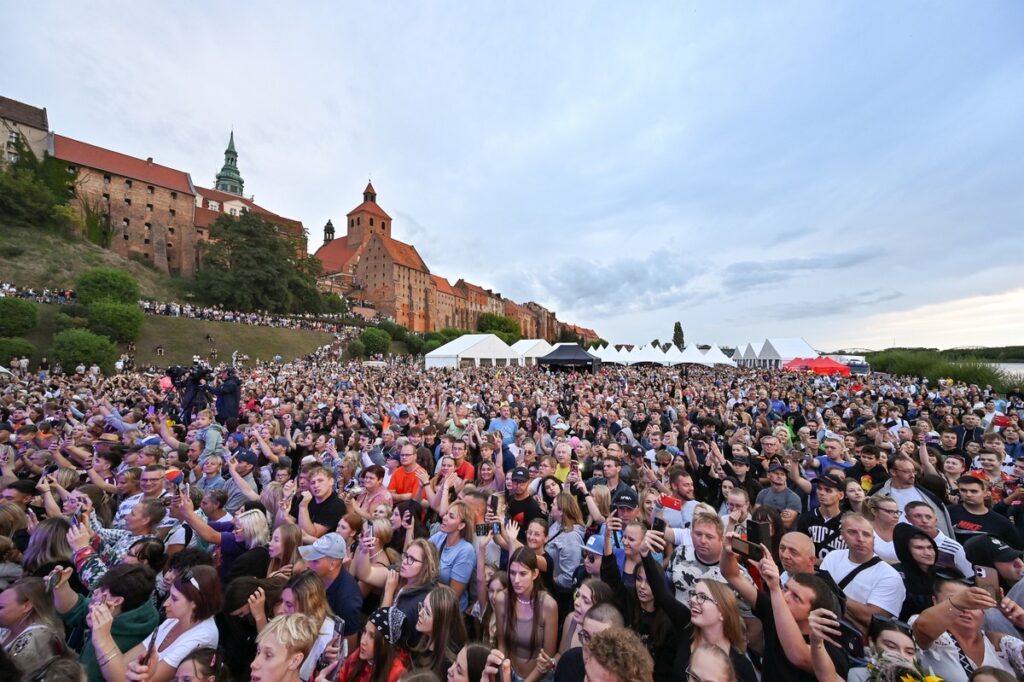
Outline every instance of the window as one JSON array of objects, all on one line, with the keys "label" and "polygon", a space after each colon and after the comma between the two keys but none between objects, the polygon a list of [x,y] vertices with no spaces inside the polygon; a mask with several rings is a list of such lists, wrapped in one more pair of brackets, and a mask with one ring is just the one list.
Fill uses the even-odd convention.
[{"label": "window", "polygon": [[177,199],[177,192],[174,192],[172,191],[170,196],[172,201]]},{"label": "window", "polygon": [[220,207],[219,202],[209,201],[209,210],[218,211],[219,211]]},{"label": "window", "polygon": [[350,219],[350,227],[355,225],[355,223],[354,219]]},{"label": "window", "polygon": [[361,223],[361,218],[357,217],[356,221],[357,225],[360,225]]},{"label": "window", "polygon": [[7,160],[11,163],[15,163],[18,161],[19,157],[17,153],[13,151],[9,151],[7,156]]},{"label": "window", "polygon": [[16,131],[9,131],[8,141],[13,144],[17,143],[19,139],[19,133]]},{"label": "window", "polygon": [[237,216],[238,214],[238,213],[237,209],[233,208],[230,209],[230,214],[233,216]]},{"label": "window", "polygon": [[386,228],[386,222],[382,220],[381,225],[382,229]]},{"label": "window", "polygon": [[130,198],[126,197],[124,199],[124,204],[128,206],[132,205],[130,204],[132,203]]},{"label": "window", "polygon": [[123,235],[123,239],[125,240],[129,240],[129,235],[126,231]]},{"label": "window", "polygon": [[168,229],[168,233],[172,235],[174,234],[174,229],[173,227],[169,227]]},{"label": "window", "polygon": [[152,185],[148,185],[150,186],[147,186],[147,192],[149,195],[153,195],[155,190],[153,186]]},{"label": "window", "polygon": [[145,238],[144,240],[144,244],[150,244],[150,240],[149,238]]},{"label": "window", "polygon": [[109,202],[110,197],[109,193],[103,193],[102,196],[103,201],[108,202]]},{"label": "window", "polygon": [[109,174],[104,174],[103,178],[104,184],[110,184],[111,182],[111,175]]},{"label": "window", "polygon": [[203,237],[204,233],[203,229],[199,228],[196,228],[197,235],[201,237],[202,235]]},{"label": "window", "polygon": [[77,171],[77,167],[73,165],[68,165],[67,168],[67,172],[70,174],[75,174]]},{"label": "window", "polygon": [[126,187],[131,188],[133,185],[132,180],[130,179],[125,179]]},{"label": "window", "polygon": [[147,211],[152,212],[153,210],[153,204],[149,203],[146,206]]},{"label": "window", "polygon": [[172,208],[169,211],[170,216],[172,217],[176,216],[176,210]]},{"label": "window", "polygon": [[371,217],[369,219],[369,225],[372,226],[374,225],[374,219],[375,218]]},{"label": "window", "polygon": [[122,222],[123,223],[123,227],[128,228],[130,224],[130,220],[128,218],[124,218]]},{"label": "window", "polygon": [[144,222],[144,227],[148,230],[152,228],[151,223],[147,222],[145,224]]}]

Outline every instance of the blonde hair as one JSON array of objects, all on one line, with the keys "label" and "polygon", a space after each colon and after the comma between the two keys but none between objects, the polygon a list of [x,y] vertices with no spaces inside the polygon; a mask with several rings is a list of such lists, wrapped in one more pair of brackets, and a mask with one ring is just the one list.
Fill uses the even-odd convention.
[{"label": "blonde hair", "polygon": [[708,513],[707,511],[698,509],[694,513],[691,524],[691,529],[695,528],[698,524],[703,524],[710,525],[714,527],[719,537],[724,537],[724,523],[721,517],[714,513]]},{"label": "blonde hair", "polygon": [[[711,579],[704,578],[698,581],[706,587],[710,593],[712,599],[723,617],[723,633],[734,648],[741,652],[746,651],[746,640],[744,624],[740,614],[736,596],[727,584]],[[703,643],[702,633],[699,628],[694,629],[691,651],[696,651]]]},{"label": "blonde hair", "polygon": [[259,546],[264,546],[269,543],[270,535],[269,525],[265,513],[257,509],[251,509],[235,516],[234,519],[242,530],[245,541],[244,544],[249,549]]},{"label": "blonde hair", "polygon": [[554,501],[562,512],[561,528],[566,529],[571,529],[577,525],[583,526],[583,521],[582,512],[574,495],[564,491],[558,494]]},{"label": "blonde hair", "polygon": [[329,615],[330,609],[327,599],[325,588],[321,579],[312,571],[305,571],[293,576],[281,589],[291,589],[297,611],[309,616],[317,623],[322,623]]},{"label": "blonde hair", "polygon": [[418,585],[427,585],[436,582],[439,576],[439,551],[437,547],[426,538],[416,538],[404,549],[407,553],[411,547],[418,547],[423,554],[423,558],[418,575]]},{"label": "blonde hair", "polygon": [[272,522],[276,520],[278,516],[284,496],[282,484],[276,481],[270,481],[264,488],[260,496],[260,501],[265,507],[267,516]]},{"label": "blonde hair", "polygon": [[259,633],[256,639],[257,644],[268,638],[273,637],[291,653],[301,652],[305,659],[319,635],[319,625],[310,616],[303,614],[291,614],[274,617]]},{"label": "blonde hair", "polygon": [[602,516],[606,517],[610,514],[611,508],[611,495],[609,486],[601,484],[596,484],[591,490],[592,497]]}]

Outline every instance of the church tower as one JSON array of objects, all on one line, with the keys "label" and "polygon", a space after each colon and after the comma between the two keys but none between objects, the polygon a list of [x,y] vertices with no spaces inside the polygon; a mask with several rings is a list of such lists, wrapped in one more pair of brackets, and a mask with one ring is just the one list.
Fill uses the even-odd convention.
[{"label": "church tower", "polygon": [[221,170],[216,176],[215,189],[227,193],[233,194],[239,196],[243,195],[244,182],[238,169],[237,162],[237,153],[235,149],[232,130],[230,136],[229,143],[224,155],[226,159]]},{"label": "church tower", "polygon": [[331,220],[329,219],[326,224],[324,228],[324,244],[326,245],[334,239],[335,233],[334,227]]},{"label": "church tower", "polygon": [[368,241],[372,234],[378,234],[386,238],[391,238],[391,218],[377,203],[377,194],[372,184],[368,182],[363,194],[363,202],[347,214],[347,241],[351,249],[355,248],[365,241]]}]

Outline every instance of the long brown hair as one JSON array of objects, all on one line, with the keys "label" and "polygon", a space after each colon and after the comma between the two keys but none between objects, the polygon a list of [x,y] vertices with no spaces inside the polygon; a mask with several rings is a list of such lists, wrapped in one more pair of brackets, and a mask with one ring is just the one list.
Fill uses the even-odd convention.
[{"label": "long brown hair", "polygon": [[452,588],[444,584],[434,587],[425,599],[431,610],[433,623],[430,632],[421,637],[419,642],[411,651],[416,667],[429,668],[439,675],[454,662],[467,639],[467,634],[459,605],[459,600]]},{"label": "long brown hair", "polygon": [[[746,651],[746,639],[744,625],[740,615],[736,596],[726,584],[715,580],[705,578],[698,581],[708,589],[715,604],[723,617],[723,634],[729,641],[733,648],[741,652]],[[695,651],[704,642],[699,628],[694,628],[691,650]]]},{"label": "long brown hair", "polygon": [[[533,616],[531,625],[530,648],[531,653],[536,651],[538,638],[539,622],[543,616],[541,609],[545,592],[539,572],[538,562],[536,553],[528,547],[522,545],[511,556],[508,564],[510,573],[513,563],[519,563],[529,570],[538,572],[538,576],[534,580],[532,593],[530,598],[531,608]],[[507,638],[512,636],[516,630],[516,611],[515,604],[519,600],[509,587],[504,626]]]},{"label": "long brown hair", "polygon": [[300,558],[297,551],[302,542],[302,533],[300,528],[296,524],[286,523],[276,527],[275,532],[280,531],[281,545],[281,557],[273,557],[270,559],[267,576],[271,575],[282,568],[285,565],[294,565]]},{"label": "long brown hair", "polygon": [[[397,646],[392,644],[385,639],[380,629],[376,629],[374,635],[374,648],[372,660],[368,662],[357,657],[348,677],[344,679],[339,677],[338,682],[356,682],[361,679],[368,666],[371,671],[369,678],[369,682],[387,682],[396,658],[401,654]],[[365,625],[370,625],[369,620]]]}]

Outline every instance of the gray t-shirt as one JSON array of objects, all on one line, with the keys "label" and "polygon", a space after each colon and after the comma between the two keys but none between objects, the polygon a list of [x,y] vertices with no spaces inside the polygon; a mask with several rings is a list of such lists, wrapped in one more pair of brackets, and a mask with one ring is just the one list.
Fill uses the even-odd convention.
[{"label": "gray t-shirt", "polygon": [[762,506],[773,508],[781,512],[786,509],[791,509],[799,513],[801,509],[800,497],[794,492],[788,488],[780,492],[770,487],[759,492],[756,498],[756,504]]}]

